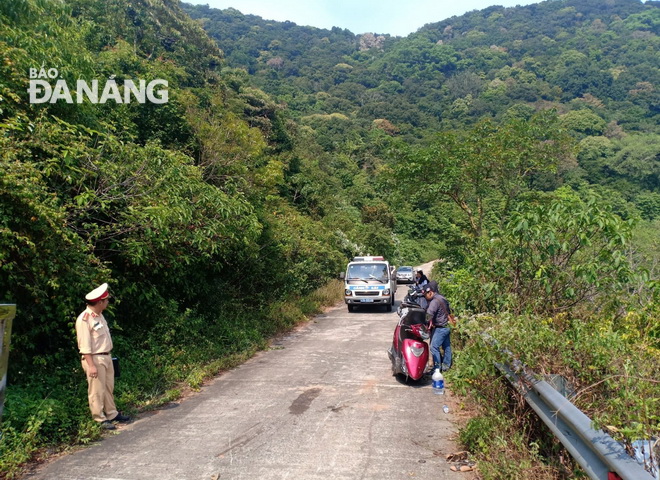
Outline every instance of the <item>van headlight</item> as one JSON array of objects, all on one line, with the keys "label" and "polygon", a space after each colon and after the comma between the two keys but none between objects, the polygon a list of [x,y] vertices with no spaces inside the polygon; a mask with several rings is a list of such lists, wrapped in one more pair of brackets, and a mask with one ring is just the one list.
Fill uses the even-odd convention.
[{"label": "van headlight", "polygon": [[389,296],[390,294],[390,290],[389,288],[384,290],[383,290],[382,294],[384,295],[382,296]]},{"label": "van headlight", "polygon": [[352,296],[352,291],[348,289],[346,289],[345,292],[345,296]]}]

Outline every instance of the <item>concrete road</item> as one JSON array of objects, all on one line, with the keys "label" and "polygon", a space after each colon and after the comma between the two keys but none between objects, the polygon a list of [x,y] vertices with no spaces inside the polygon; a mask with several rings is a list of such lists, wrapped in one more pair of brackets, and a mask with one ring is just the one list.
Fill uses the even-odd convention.
[{"label": "concrete road", "polygon": [[[386,313],[383,308],[359,308],[351,314],[342,303],[273,344],[270,350],[262,352],[241,366],[217,377],[198,393],[174,406],[137,420],[114,433],[110,433],[100,442],[50,463],[24,478],[51,480],[144,480],[290,479],[294,480],[333,479],[414,479],[473,478],[473,474],[451,472],[444,456],[456,451],[451,383],[445,396],[434,395],[429,382],[409,385],[392,376],[387,352],[398,317],[396,312]],[[407,288],[401,285],[396,298],[400,300]],[[442,404],[450,404],[450,414],[443,414]]]}]

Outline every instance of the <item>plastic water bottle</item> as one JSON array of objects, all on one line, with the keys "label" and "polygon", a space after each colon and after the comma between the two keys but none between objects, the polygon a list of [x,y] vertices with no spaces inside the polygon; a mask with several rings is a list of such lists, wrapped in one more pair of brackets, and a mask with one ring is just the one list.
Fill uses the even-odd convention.
[{"label": "plastic water bottle", "polygon": [[444,395],[444,378],[439,368],[436,368],[432,376],[432,384],[433,390],[435,394]]},{"label": "plastic water bottle", "polygon": [[443,412],[446,414],[450,413],[449,412],[449,407],[447,405],[443,405]]}]

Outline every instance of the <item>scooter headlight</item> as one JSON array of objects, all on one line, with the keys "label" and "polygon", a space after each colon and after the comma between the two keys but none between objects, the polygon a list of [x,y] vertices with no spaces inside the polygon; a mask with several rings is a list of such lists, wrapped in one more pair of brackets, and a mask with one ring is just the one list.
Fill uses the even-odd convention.
[{"label": "scooter headlight", "polygon": [[409,346],[409,348],[411,352],[414,356],[419,358],[422,354],[423,354],[424,350],[423,344],[417,343]]}]

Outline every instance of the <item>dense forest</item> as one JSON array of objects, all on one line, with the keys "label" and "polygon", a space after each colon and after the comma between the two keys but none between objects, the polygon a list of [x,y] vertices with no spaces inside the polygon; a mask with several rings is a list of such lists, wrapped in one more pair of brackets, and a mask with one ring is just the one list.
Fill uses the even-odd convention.
[{"label": "dense forest", "polygon": [[[485,478],[562,478],[568,478],[574,466],[556,461],[558,448],[523,412],[511,423],[508,402],[490,387],[498,379],[477,333],[487,329],[538,371],[561,373],[582,390],[579,405],[603,425],[614,425],[622,442],[660,434],[658,377],[660,361],[660,58],[660,2],[629,0],[551,0],[519,8],[492,7],[426,25],[406,38],[320,29],[167,0],[15,0],[0,5],[0,303],[16,303],[5,412],[0,441],[0,471],[10,476],[47,446],[87,442],[100,434],[88,415],[73,327],[86,291],[107,280],[116,299],[108,314],[116,350],[124,361],[116,398],[121,408],[134,411],[156,407],[265,346],[269,337],[296,324],[338,289],[333,280],[352,254],[383,254],[399,265],[442,258],[434,274],[462,319],[456,334],[458,367],[450,376],[457,391],[474,398],[482,413],[461,432],[461,439],[478,457]],[[57,69],[61,81],[167,80],[168,102],[29,102],[30,71]]]},{"label": "dense forest", "polygon": [[[235,10],[216,10],[203,6],[182,5],[193,18],[197,18],[226,54],[227,65],[247,71],[259,86],[283,101],[299,115],[342,113],[366,121],[381,117],[389,120],[405,132],[451,126],[487,116],[499,118],[512,106],[521,103],[538,108],[562,107],[560,111],[594,109],[608,122],[615,121],[627,129],[648,132],[657,131],[657,94],[652,86],[657,84],[655,5],[634,0],[605,2],[577,0],[547,2],[516,8],[493,7],[428,25],[406,38],[394,38],[370,34],[358,36],[336,28],[329,31],[287,23],[268,22],[250,15],[244,16]],[[636,115],[614,115],[635,108]]]}]

